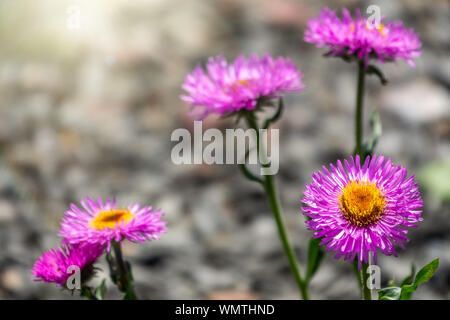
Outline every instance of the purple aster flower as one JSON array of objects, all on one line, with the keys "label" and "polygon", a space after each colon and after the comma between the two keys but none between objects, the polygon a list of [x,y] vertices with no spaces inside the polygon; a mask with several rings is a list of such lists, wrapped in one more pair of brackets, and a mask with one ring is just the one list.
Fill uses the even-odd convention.
[{"label": "purple aster flower", "polygon": [[355,159],[351,156],[350,161],[344,160],[344,166],[339,160],[336,167],[330,164],[330,170],[323,166],[321,171],[314,173],[312,183],[306,186],[302,202],[306,205],[303,209],[305,215],[311,218],[306,224],[309,230],[313,230],[315,238],[322,238],[321,245],[326,245],[327,251],[336,251],[335,258],[343,256],[345,260],[353,260],[357,254],[360,267],[363,261],[367,263],[370,252],[376,264],[377,248],[386,255],[396,255],[395,248],[396,244],[404,249],[403,243],[408,241],[406,228],[417,227],[415,223],[422,221],[421,214],[422,202],[417,184],[414,179],[414,175],[407,177],[407,169],[400,166],[394,166],[390,159],[386,160],[383,156],[368,156],[362,166],[358,154]]},{"label": "purple aster flower", "polygon": [[67,282],[68,279],[75,271],[74,267],[78,267],[81,272],[82,280],[88,280],[83,278],[93,274],[93,269],[92,265],[102,254],[104,250],[104,247],[95,245],[81,246],[63,245],[62,247],[50,250],[44,253],[39,257],[31,271],[32,275],[35,277],[34,281],[52,282],[59,286],[64,286]]},{"label": "purple aster flower", "polygon": [[261,58],[254,54],[247,59],[241,54],[231,65],[221,56],[214,58],[209,58],[205,72],[201,66],[197,66],[186,78],[182,88],[188,93],[180,97],[192,106],[193,114],[200,114],[201,119],[212,113],[216,113],[220,115],[228,114],[243,109],[251,110],[256,108],[260,98],[274,98],[279,97],[281,93],[291,93],[301,91],[304,87],[301,74],[289,58],[280,57],[273,59],[270,55],[266,54]]},{"label": "purple aster flower", "polygon": [[149,239],[159,239],[159,235],[166,233],[166,221],[162,220],[163,215],[160,210],[153,211],[149,206],[141,207],[138,203],[125,208],[121,208],[117,207],[115,199],[108,200],[104,204],[99,197],[96,202],[87,196],[81,203],[83,210],[72,203],[61,223],[61,228],[58,235],[64,238],[62,242],[73,244],[85,243],[106,245],[109,252],[111,241],[115,241],[120,242],[123,238],[133,242],[143,242]]},{"label": "purple aster flower", "polygon": [[413,59],[417,57],[421,54],[421,43],[417,34],[411,29],[406,29],[401,22],[389,22],[376,27],[368,24],[365,18],[361,17],[359,10],[356,10],[356,17],[354,20],[347,9],[342,9],[342,19],[339,18],[335,12],[325,7],[321,12],[319,17],[312,19],[308,22],[304,37],[305,42],[313,43],[318,47],[329,47],[328,55],[348,57],[354,56],[365,61],[366,66],[371,58],[377,59],[382,62],[402,59],[406,61],[409,65],[414,66]]}]

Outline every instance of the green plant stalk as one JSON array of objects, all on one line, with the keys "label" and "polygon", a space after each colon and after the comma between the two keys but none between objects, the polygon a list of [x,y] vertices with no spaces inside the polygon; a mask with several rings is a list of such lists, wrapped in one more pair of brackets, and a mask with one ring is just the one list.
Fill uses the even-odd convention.
[{"label": "green plant stalk", "polygon": [[133,283],[132,282],[132,278],[123,258],[122,253],[121,246],[119,242],[113,241],[112,245],[114,252],[115,260],[117,268],[119,275],[118,282],[118,286],[121,291],[125,293],[129,300],[137,300],[137,297],[134,291]]},{"label": "green plant stalk", "polygon": [[361,158],[364,156],[363,145],[363,107],[364,101],[365,75],[364,63],[361,59],[358,64],[358,75],[356,104],[355,125],[355,138],[356,144],[355,153],[359,155]]},{"label": "green plant stalk", "polygon": [[272,175],[267,175],[265,179],[265,184],[264,188],[267,195],[277,226],[278,231],[284,250],[289,262],[290,267],[294,276],[302,297],[304,300],[308,300],[309,296],[307,288],[307,284],[303,280],[301,276],[300,271],[295,253],[290,243],[286,230],[282,215],[282,210],[279,203],[279,199],[278,199],[275,185],[273,179]]},{"label": "green plant stalk", "polygon": [[85,297],[90,300],[98,300],[96,296],[93,293],[91,288],[83,284],[82,283],[81,288],[80,296]]},{"label": "green plant stalk", "polygon": [[371,265],[368,263],[362,262],[361,275],[362,300],[370,300],[372,299],[371,295],[371,291],[368,287],[367,285],[367,281],[369,277],[369,275],[367,272],[367,268]]},{"label": "green plant stalk", "polygon": [[[363,161],[364,154],[363,145],[363,116],[364,100],[365,78],[365,73],[366,73],[363,60],[358,61],[358,69],[357,92],[356,102],[355,125],[355,153],[360,156],[360,161]],[[370,266],[363,261],[360,275],[357,279],[361,287],[362,300],[371,300],[371,292],[367,285],[367,280],[369,275],[367,273],[367,267]]]},{"label": "green plant stalk", "polygon": [[[282,214],[282,210],[279,199],[277,195],[276,187],[272,175],[265,175],[262,183],[275,219],[280,239],[291,269],[293,275],[295,279],[301,295],[304,300],[308,300],[309,296],[307,288],[307,284],[302,278],[295,253],[289,240]],[[246,113],[246,119],[249,127],[255,130],[256,134],[258,159],[262,153],[261,151],[263,147],[259,140],[258,127],[256,120],[253,115],[253,113]]]}]

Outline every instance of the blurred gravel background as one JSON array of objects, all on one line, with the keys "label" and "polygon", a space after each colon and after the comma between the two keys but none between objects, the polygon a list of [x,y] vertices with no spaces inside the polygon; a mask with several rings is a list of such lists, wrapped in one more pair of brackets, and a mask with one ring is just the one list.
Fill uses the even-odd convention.
[{"label": "blurred gravel background", "polygon": [[[419,175],[425,204],[424,221],[419,228],[410,232],[410,242],[398,258],[380,257],[383,286],[392,278],[400,279],[408,274],[411,262],[421,266],[435,257],[442,259],[436,276],[416,292],[414,299],[448,299],[450,291],[450,36],[450,5],[448,1],[369,1],[219,0],[215,1],[159,0],[34,1],[5,0],[0,2],[0,269],[0,299],[76,299],[54,286],[30,281],[30,269],[41,252],[59,244],[57,233],[60,220],[68,206],[86,196],[107,198],[117,195],[122,206],[134,201],[164,209],[169,226],[169,232],[159,241],[125,247],[125,255],[133,263],[138,293],[142,298],[155,299],[241,298],[298,299],[298,294],[280,245],[272,217],[260,187],[245,180],[236,166],[174,165],[170,159],[170,134],[176,128],[192,128],[193,119],[187,115],[188,108],[179,98],[181,85],[187,72],[211,55],[223,54],[230,60],[241,52],[289,56],[304,73],[305,91],[286,99],[286,114],[280,122],[280,172],[277,178],[291,237],[301,261],[305,262],[307,243],[312,234],[306,230],[300,210],[301,191],[315,169],[352,153],[356,66],[334,58],[326,59],[321,56],[324,52],[302,41],[306,20],[317,15],[322,6],[366,9],[371,4],[377,4],[388,20],[399,19],[419,33],[423,44],[423,53],[414,69],[402,62],[382,66],[391,83],[383,88],[375,77],[369,77],[366,99],[366,117],[374,107],[380,111],[384,133],[376,150]],[[328,255],[311,285],[313,299],[358,299],[359,291],[349,265]],[[70,29],[70,15],[79,8],[82,17],[80,29]],[[232,127],[232,123],[211,118],[204,122],[203,127]],[[107,297],[118,298],[116,291],[111,290]]]}]

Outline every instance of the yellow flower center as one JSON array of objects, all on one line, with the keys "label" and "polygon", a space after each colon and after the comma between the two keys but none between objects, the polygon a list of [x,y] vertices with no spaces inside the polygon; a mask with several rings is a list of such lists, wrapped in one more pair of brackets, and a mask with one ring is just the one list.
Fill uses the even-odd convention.
[{"label": "yellow flower center", "polygon": [[371,225],[377,222],[384,212],[385,201],[382,194],[375,183],[354,181],[352,181],[345,186],[339,199],[342,212],[345,219],[354,225],[359,227]]},{"label": "yellow flower center", "polygon": [[389,30],[385,28],[383,24],[380,24],[376,30],[380,33],[382,37],[385,37],[387,35],[388,31]]},{"label": "yellow flower center", "polygon": [[240,79],[238,80],[232,84],[232,87],[244,86],[248,86],[249,85],[249,81],[245,79]]},{"label": "yellow flower center", "polygon": [[[388,31],[383,24],[381,24],[376,28],[369,28],[369,27],[366,23],[366,30],[377,30],[384,38],[387,35]],[[355,26],[353,22],[350,26],[350,28],[351,32],[355,32]]]},{"label": "yellow flower center", "polygon": [[134,216],[129,209],[113,209],[108,211],[101,211],[95,215],[94,219],[90,223],[91,226],[96,229],[99,230],[106,228],[110,228],[111,229],[118,225],[122,223],[127,223],[134,218]]},{"label": "yellow flower center", "polygon": [[233,91],[237,91],[241,86],[248,86],[250,85],[250,81],[246,79],[238,79],[238,80],[228,86],[228,88],[225,88],[225,91],[229,90]]}]

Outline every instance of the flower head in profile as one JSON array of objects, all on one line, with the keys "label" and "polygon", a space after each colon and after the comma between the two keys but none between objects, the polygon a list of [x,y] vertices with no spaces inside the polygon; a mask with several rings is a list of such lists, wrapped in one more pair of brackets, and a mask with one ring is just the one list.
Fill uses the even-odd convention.
[{"label": "flower head in profile", "polygon": [[150,239],[159,239],[160,235],[166,232],[166,221],[162,220],[163,215],[160,210],[153,211],[151,207],[147,206],[141,207],[138,203],[125,208],[117,207],[115,199],[104,202],[99,198],[95,201],[87,197],[81,201],[82,208],[77,207],[75,204],[71,204],[70,209],[66,213],[62,221],[60,230],[58,235],[64,238],[62,242],[72,244],[96,244],[105,245],[109,252],[111,241],[115,241],[120,242],[123,238],[133,242],[143,242]]},{"label": "flower head in profile", "polygon": [[93,264],[102,254],[104,250],[104,247],[96,245],[78,246],[80,245],[63,245],[62,247],[50,250],[42,254],[38,259],[34,265],[31,272],[35,278],[34,281],[52,282],[59,286],[64,286],[67,282],[68,278],[76,271],[76,267],[81,273],[82,281],[87,279],[93,272]]},{"label": "flower head in profile", "polygon": [[252,110],[256,108],[259,100],[263,98],[275,98],[284,93],[300,92],[303,88],[301,73],[288,58],[279,57],[274,60],[270,55],[266,54],[261,58],[254,54],[247,59],[241,54],[234,62],[228,63],[222,55],[215,58],[210,57],[206,65],[206,71],[199,65],[187,76],[182,88],[188,93],[180,97],[191,105],[193,113],[203,118],[213,113],[221,115],[229,114],[243,109]]},{"label": "flower head in profile", "polygon": [[346,58],[354,57],[365,61],[366,67],[370,59],[376,59],[383,63],[387,61],[402,59],[412,66],[414,66],[413,59],[417,57],[421,54],[421,43],[416,33],[411,29],[406,29],[400,21],[383,23],[382,21],[378,26],[369,23],[361,15],[359,10],[356,10],[356,15],[353,19],[347,9],[342,9],[342,18],[339,18],[335,12],[325,7],[321,12],[319,16],[309,21],[304,36],[306,42],[313,43],[318,47],[328,47],[329,51],[326,55],[339,56]]},{"label": "flower head in profile", "polygon": [[396,255],[396,244],[404,249],[403,242],[407,242],[407,228],[416,227],[416,223],[423,220],[421,216],[422,201],[414,176],[407,177],[407,169],[400,166],[394,166],[390,159],[386,160],[383,156],[366,157],[365,161],[361,166],[359,156],[351,157],[349,161],[344,160],[344,166],[340,160],[335,167],[332,163],[329,169],[323,165],[322,170],[314,173],[312,183],[306,186],[302,202],[307,206],[303,207],[304,214],[310,218],[306,223],[309,230],[314,230],[314,238],[322,238],[321,245],[325,245],[328,251],[336,251],[335,258],[343,256],[345,260],[353,260],[357,255],[360,267],[363,260],[366,264],[371,253],[376,264],[377,248],[385,255]]}]

